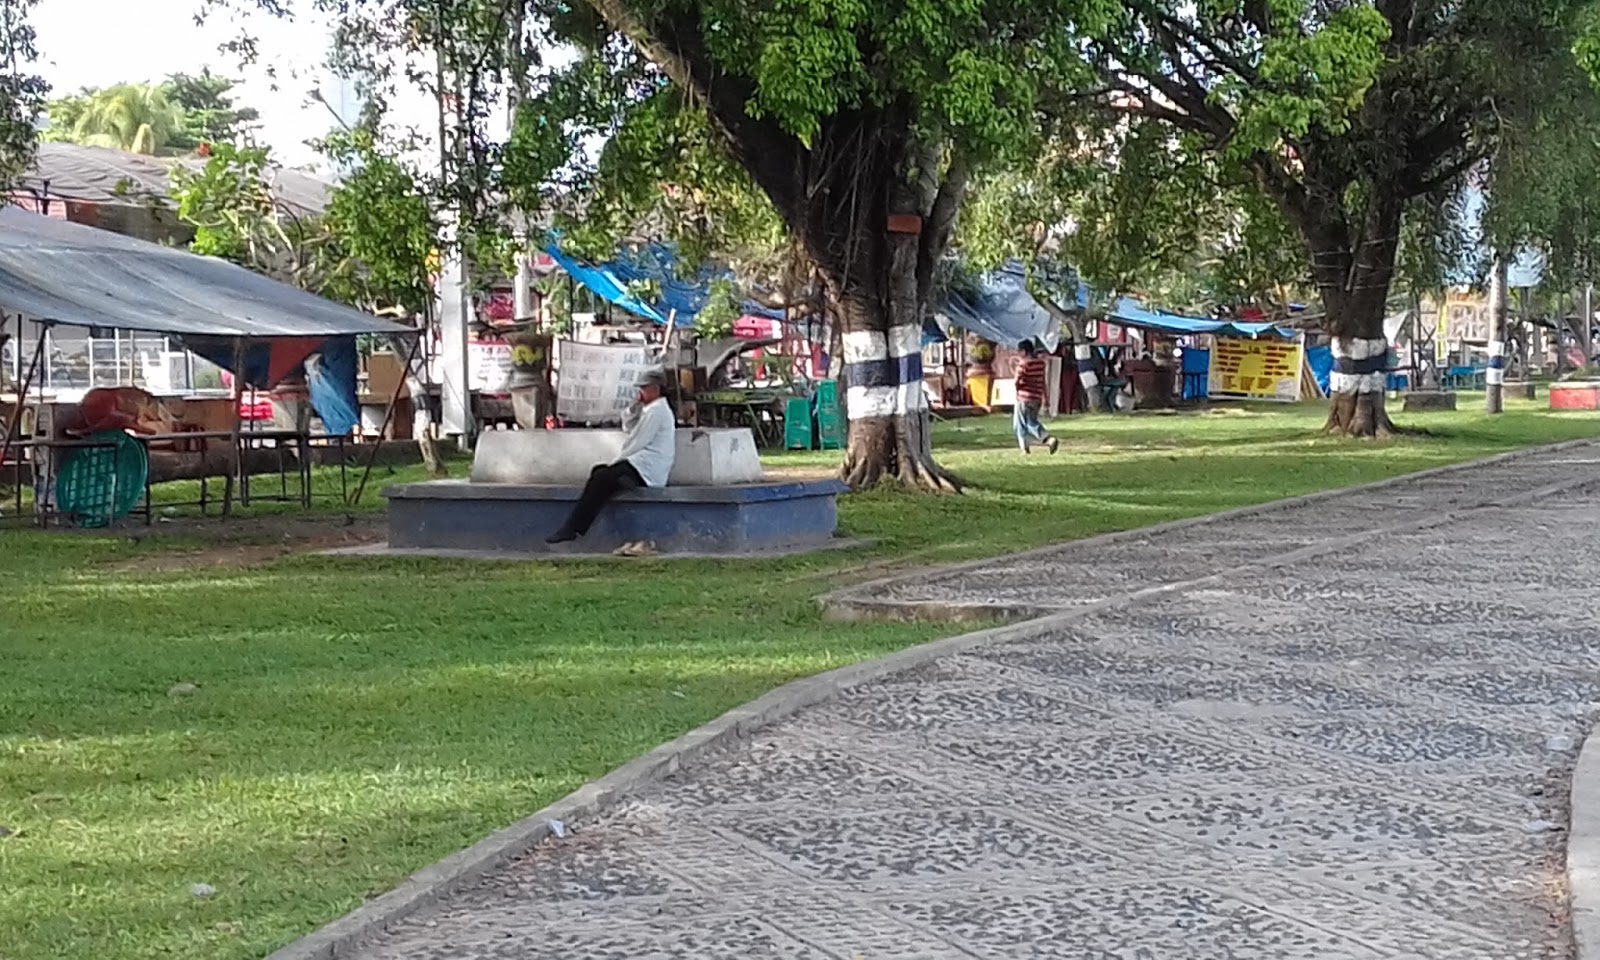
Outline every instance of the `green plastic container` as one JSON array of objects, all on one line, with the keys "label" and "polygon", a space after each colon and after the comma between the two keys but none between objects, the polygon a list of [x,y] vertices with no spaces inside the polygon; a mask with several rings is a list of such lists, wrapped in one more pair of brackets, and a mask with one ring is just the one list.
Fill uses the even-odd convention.
[{"label": "green plastic container", "polygon": [[791,398],[786,401],[784,421],[785,448],[792,450],[812,450],[813,438],[811,407],[810,402],[802,398]]},{"label": "green plastic container", "polygon": [[841,449],[844,445],[845,431],[843,415],[838,402],[837,383],[833,381],[824,381],[818,385],[816,399],[816,417],[821,449],[830,450]]},{"label": "green plastic container", "polygon": [[106,445],[72,450],[63,461],[56,476],[56,504],[59,512],[72,516],[79,526],[93,528],[103,527],[130,514],[143,498],[148,474],[148,459],[144,446],[122,431],[106,431],[86,437],[88,441]]}]

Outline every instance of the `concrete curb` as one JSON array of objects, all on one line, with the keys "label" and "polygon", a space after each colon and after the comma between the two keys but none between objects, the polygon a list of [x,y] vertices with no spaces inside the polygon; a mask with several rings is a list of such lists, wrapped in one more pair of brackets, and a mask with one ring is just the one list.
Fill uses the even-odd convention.
[{"label": "concrete curb", "polygon": [[1571,928],[1575,960],[1600,960],[1600,734],[1598,730],[1590,733],[1583,745],[1572,776],[1569,807],[1571,820],[1569,830],[1566,868]]},{"label": "concrete curb", "polygon": [[390,547],[387,541],[319,551],[318,555],[334,557],[464,560],[478,562],[515,563],[543,562],[556,564],[575,561],[613,561],[635,563],[645,560],[677,561],[682,560],[768,560],[869,547],[873,541],[868,540],[837,537],[824,544],[817,544],[790,550],[735,551],[719,553],[691,551],[679,552],[658,552],[643,558],[625,558],[616,556],[612,551],[581,552],[576,550],[557,553],[537,553],[521,551]]},{"label": "concrete curb", "polygon": [[[964,622],[987,617],[1010,619],[1048,615],[1060,612],[1059,608],[1042,608],[1010,605],[930,603],[876,599],[874,595],[905,582],[935,573],[945,575],[977,569],[994,562],[994,556],[910,573],[904,573],[832,591],[818,598],[826,618],[834,622],[896,621]],[[1597,444],[1595,439],[1580,439],[1541,446],[1524,448],[1475,460],[1445,465],[1355,486],[1332,489],[1153,525],[1112,532],[1071,542],[1074,546],[1085,547],[1143,539],[1196,526],[1247,517],[1258,516],[1348,496],[1380,490],[1427,478],[1451,474],[1530,456],[1552,453]],[[1062,548],[1059,543],[1007,555],[1019,560],[1046,556]],[[1477,507],[1499,505],[1500,501],[1485,501]]]},{"label": "concrete curb", "polygon": [[[266,960],[336,960],[358,945],[538,845],[553,834],[553,823],[567,824],[588,819],[713,752],[733,747],[756,731],[844,691],[984,645],[1033,636],[1053,625],[1064,625],[1098,611],[1143,597],[1190,588],[1218,578],[1218,573],[1192,579],[1149,587],[1067,609],[947,604],[937,608],[969,619],[1010,615],[1026,621],[934,641],[786,684],[628,763],[566,797],[407,878],[396,887],[328,925],[272,953]],[[1310,495],[1078,541],[1085,544],[1126,539],[1229,517],[1247,516],[1361,491],[1379,489],[1409,480],[1490,464],[1537,452],[1553,452],[1592,442],[1574,441],[1443,467],[1356,487]],[[1315,554],[1366,534],[1356,534],[1298,550],[1263,565],[1268,566]],[[1541,489],[1475,505],[1468,511],[1546,494]],[[1595,811],[1595,866],[1600,872],[1600,812]],[[1451,511],[1412,526],[1446,522],[1467,511]],[[838,593],[859,592],[906,578],[902,575]],[[970,569],[992,559],[938,568],[942,572]],[[1600,792],[1600,749],[1596,747],[1594,786]],[[1574,841],[1578,836],[1575,780]],[[1056,547],[1047,547],[1018,556],[1038,554]],[[896,603],[893,608],[911,608],[916,604]],[[1598,953],[1578,960],[1600,960]]]}]

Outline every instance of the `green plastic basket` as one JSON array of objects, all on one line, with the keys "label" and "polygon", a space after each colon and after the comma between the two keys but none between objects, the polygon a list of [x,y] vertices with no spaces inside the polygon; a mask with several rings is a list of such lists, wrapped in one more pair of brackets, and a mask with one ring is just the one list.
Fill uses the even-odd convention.
[{"label": "green plastic basket", "polygon": [[61,513],[72,516],[75,522],[81,527],[103,527],[131,513],[143,497],[148,476],[148,457],[142,444],[121,431],[106,431],[85,438],[90,442],[104,445],[73,450],[64,459],[57,473],[56,484],[56,505]]}]

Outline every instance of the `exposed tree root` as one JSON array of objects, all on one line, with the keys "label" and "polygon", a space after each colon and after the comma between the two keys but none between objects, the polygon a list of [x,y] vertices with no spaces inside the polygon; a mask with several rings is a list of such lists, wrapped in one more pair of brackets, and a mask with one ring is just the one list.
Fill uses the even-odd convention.
[{"label": "exposed tree root", "polygon": [[894,484],[909,490],[942,494],[961,494],[967,486],[963,480],[930,459],[900,457],[894,465],[886,465],[875,458],[848,456],[839,476],[853,490],[869,490],[881,485]]},{"label": "exposed tree root", "polygon": [[1337,393],[1333,395],[1328,418],[1323,428],[1324,434],[1362,439],[1386,439],[1405,436],[1414,437],[1430,435],[1424,430],[1399,426],[1388,417],[1382,392],[1365,393]]}]

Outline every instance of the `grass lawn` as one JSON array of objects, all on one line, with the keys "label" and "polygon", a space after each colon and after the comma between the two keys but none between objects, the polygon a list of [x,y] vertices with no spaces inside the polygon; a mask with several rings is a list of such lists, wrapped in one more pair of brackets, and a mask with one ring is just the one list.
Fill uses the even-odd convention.
[{"label": "grass lawn", "polygon": [[[1547,414],[1526,403],[1491,421],[1466,397],[1463,412],[1407,418],[1436,432],[1432,438],[1361,444],[1315,437],[1322,410],[1246,408],[1210,414],[1056,420],[1062,453],[1017,455],[1004,417],[942,425],[935,441],[942,461],[976,486],[967,496],[938,498],[872,492],[841,503],[844,532],[876,541],[869,549],[763,562],[594,562],[483,564],[295,556],[250,563],[214,551],[217,538],[241,539],[240,526],[209,527],[210,551],[190,536],[94,536],[0,532],[0,829],[0,940],[0,958],[253,958],[335,917],[416,869],[545,804],[640,753],[782,682],[932,638],[940,628],[914,625],[828,625],[819,618],[814,597],[829,588],[904,565],[962,560],[1375,479],[1535,443],[1600,435],[1600,417]],[[836,454],[776,455],[775,466],[825,466]],[[194,696],[169,696],[179,681],[199,685]],[[196,882],[216,888],[208,900],[190,895]]]}]

